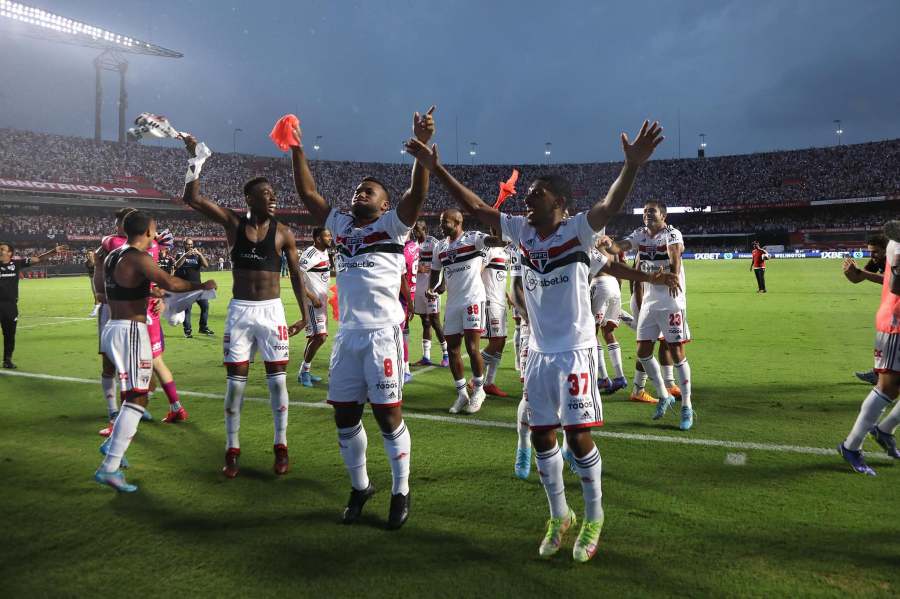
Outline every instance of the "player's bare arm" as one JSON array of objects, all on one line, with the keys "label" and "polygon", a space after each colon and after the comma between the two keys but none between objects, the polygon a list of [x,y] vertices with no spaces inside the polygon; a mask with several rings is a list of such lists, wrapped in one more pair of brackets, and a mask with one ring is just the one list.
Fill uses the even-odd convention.
[{"label": "player's bare arm", "polygon": [[299,126],[294,129],[294,135],[298,145],[291,146],[292,171],[296,190],[299,197],[314,219],[320,224],[324,224],[330,212],[331,207],[325,198],[318,193],[316,184],[308,163],[302,144]]},{"label": "player's bare arm", "polygon": [[673,273],[661,272],[646,273],[640,270],[632,268],[618,262],[609,261],[600,271],[620,279],[625,279],[637,282],[648,283],[655,285],[663,285],[669,287],[676,295],[681,289],[678,275]]},{"label": "player's bare arm", "polygon": [[524,290],[522,282],[522,277],[513,277],[512,291],[513,289],[512,297],[515,306],[518,310],[521,317],[527,322],[528,320],[528,314],[525,299]]},{"label": "player's bare arm", "polygon": [[171,275],[157,266],[149,254],[141,253],[136,256],[134,265],[136,271],[155,284],[166,291],[175,292],[181,292],[192,291],[201,289],[206,290],[212,290],[217,288],[217,284],[213,279],[202,283],[195,283],[187,281]]},{"label": "player's bare arm", "polygon": [[[677,276],[680,275],[682,267],[682,257],[684,250],[684,245],[681,243],[676,243],[667,245],[667,251],[670,262],[670,272]],[[670,293],[673,297],[677,295],[678,291],[670,287]]]},{"label": "player's bare arm", "polygon": [[32,266],[36,265],[40,263],[50,256],[59,254],[67,249],[67,246],[63,245],[59,245],[48,251],[42,254],[35,256],[30,259],[30,265]]},{"label": "player's bare arm", "polygon": [[[413,226],[418,219],[427,196],[429,184],[429,171],[417,160],[413,163],[411,186],[403,195],[397,207],[397,214],[401,222],[409,226]],[[433,114],[436,108],[433,104],[423,116],[416,112],[413,117],[413,127],[414,139],[420,143],[427,144],[433,136],[435,129]]]},{"label": "player's bare arm", "polygon": [[872,282],[879,285],[883,285],[884,275],[858,268],[858,266],[852,258],[846,257],[843,262],[843,272],[845,277],[852,283],[857,284],[865,280]]},{"label": "player's bare arm", "polygon": [[95,252],[95,268],[92,280],[94,285],[96,302],[102,304],[107,303],[105,292],[105,260],[107,253],[101,245]]},{"label": "player's bare arm", "polygon": [[892,260],[890,272],[890,289],[893,294],[900,295],[900,255],[895,255]]},{"label": "player's bare arm", "polygon": [[416,158],[417,162],[421,164],[438,178],[462,210],[472,215],[481,222],[490,227],[500,228],[500,212],[486,203],[477,195],[453,177],[440,162],[438,149],[436,144],[429,148],[417,140],[411,139],[406,146],[406,151]]},{"label": "player's bare arm", "polygon": [[286,256],[292,289],[300,311],[300,319],[288,327],[289,336],[295,335],[306,327],[307,321],[304,298],[307,297],[307,291],[305,285],[303,272],[300,268],[296,241],[292,232],[289,227],[279,222],[278,227],[278,234],[283,238],[281,250]]},{"label": "player's bare arm", "polygon": [[[200,181],[198,177],[185,185],[183,196],[184,203],[213,221],[223,225],[229,238],[229,243],[233,243],[233,236],[239,220],[235,213],[216,204],[200,194]],[[190,156],[195,157],[197,141],[193,136],[187,135],[184,139],[185,146]]]},{"label": "player's bare arm", "polygon": [[632,188],[636,176],[639,169],[652,155],[657,146],[665,139],[662,135],[663,130],[656,121],[651,125],[646,119],[633,143],[629,141],[627,134],[623,132],[620,137],[625,158],[625,163],[621,172],[610,188],[604,199],[594,204],[587,213],[587,220],[591,227],[596,231],[603,229],[614,216],[620,212]]},{"label": "player's bare arm", "polygon": [[207,268],[209,267],[209,263],[207,259],[200,251],[195,248],[193,251],[195,255],[197,255],[200,262],[202,268]]}]

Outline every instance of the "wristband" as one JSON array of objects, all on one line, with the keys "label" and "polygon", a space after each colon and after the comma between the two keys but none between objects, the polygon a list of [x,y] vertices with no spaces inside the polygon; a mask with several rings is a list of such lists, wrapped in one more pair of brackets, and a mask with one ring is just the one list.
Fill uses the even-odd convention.
[{"label": "wristband", "polygon": [[185,184],[190,183],[198,179],[203,165],[207,158],[209,158],[212,154],[208,147],[202,142],[197,144],[195,151],[195,156],[189,158],[188,165],[189,163],[188,169],[185,175]]}]

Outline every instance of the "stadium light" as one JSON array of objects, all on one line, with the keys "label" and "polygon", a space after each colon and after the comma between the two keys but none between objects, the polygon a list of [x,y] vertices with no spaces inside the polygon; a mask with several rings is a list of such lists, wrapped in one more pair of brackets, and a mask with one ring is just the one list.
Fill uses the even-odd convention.
[{"label": "stadium light", "polygon": [[707,146],[705,139],[705,134],[700,132],[699,136],[700,140],[700,145],[698,146],[704,150]]},{"label": "stadium light", "polygon": [[546,142],[545,145],[544,155],[545,155],[548,166],[550,164],[552,151],[551,152],[552,143],[550,142]]},{"label": "stadium light", "polygon": [[842,122],[839,118],[833,121],[835,128],[835,133],[837,137],[837,145],[840,146],[841,144],[841,137],[843,133]]},{"label": "stadium light", "polygon": [[474,142],[470,142],[470,147],[469,154],[471,158],[471,164],[474,165],[475,161],[475,157],[477,154],[477,148],[478,144],[477,143],[473,141]]}]

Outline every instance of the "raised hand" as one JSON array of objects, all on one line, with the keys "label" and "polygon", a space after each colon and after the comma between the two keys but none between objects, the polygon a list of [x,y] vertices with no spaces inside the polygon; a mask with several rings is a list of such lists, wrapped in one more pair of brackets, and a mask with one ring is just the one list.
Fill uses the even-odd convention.
[{"label": "raised hand", "polygon": [[422,142],[412,137],[406,144],[406,151],[411,155],[423,166],[430,171],[434,171],[440,163],[437,145],[433,144],[430,149]]},{"label": "raised hand", "polygon": [[302,133],[299,124],[292,128],[292,133],[295,140],[298,146],[302,148]]},{"label": "raised hand", "polygon": [[415,138],[422,142],[423,144],[427,144],[435,133],[435,127],[433,114],[436,108],[433,104],[423,116],[418,112],[414,112],[413,123],[413,131]]},{"label": "raised hand", "polygon": [[186,134],[183,138],[184,143],[187,150],[190,156],[193,157],[196,155],[196,151],[197,141],[192,135]]},{"label": "raised hand", "polygon": [[655,149],[665,138],[661,135],[663,130],[656,121],[651,125],[645,120],[634,142],[630,142],[626,133],[621,133],[621,139],[623,150],[627,163],[633,166],[641,166],[648,160],[653,153]]}]

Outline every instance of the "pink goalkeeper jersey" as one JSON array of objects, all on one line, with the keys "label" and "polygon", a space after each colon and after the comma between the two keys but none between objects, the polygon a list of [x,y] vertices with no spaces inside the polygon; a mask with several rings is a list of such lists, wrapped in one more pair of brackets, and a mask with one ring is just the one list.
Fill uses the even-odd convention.
[{"label": "pink goalkeeper jersey", "polygon": [[892,267],[898,264],[898,257],[900,257],[900,243],[891,240],[887,247],[886,265],[883,283],[881,303],[876,316],[876,330],[883,333],[900,334],[900,296],[891,292],[890,283]]},{"label": "pink goalkeeper jersey", "polygon": [[418,270],[419,254],[419,243],[411,239],[404,246],[404,256],[406,263],[406,270],[405,275],[411,296],[414,297],[417,285],[417,279],[416,274]]}]

